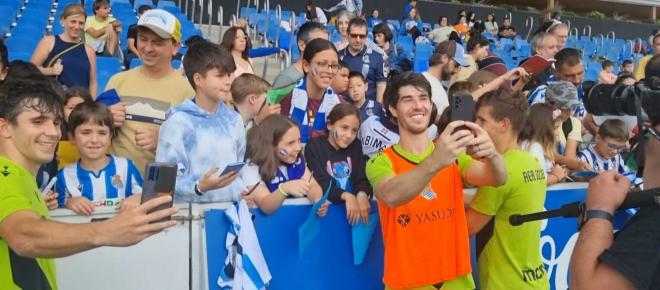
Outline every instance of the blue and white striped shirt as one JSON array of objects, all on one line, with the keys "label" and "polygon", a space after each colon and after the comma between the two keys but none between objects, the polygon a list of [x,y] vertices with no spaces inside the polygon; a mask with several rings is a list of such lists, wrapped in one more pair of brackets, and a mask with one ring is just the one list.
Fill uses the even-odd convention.
[{"label": "blue and white striped shirt", "polygon": [[66,200],[72,197],[83,196],[92,201],[99,201],[109,199],[123,199],[137,193],[141,193],[142,189],[143,180],[139,172],[132,161],[125,158],[112,155],[107,155],[111,158],[108,165],[97,173],[86,170],[80,166],[80,162],[66,166],[57,173],[56,191],[58,194],[58,203],[60,207],[64,207]]},{"label": "blue and white striped shirt", "polygon": [[[528,100],[530,106],[537,103],[545,103],[546,99],[545,97],[547,88],[547,84],[543,84],[536,87],[529,95]],[[577,87],[578,93],[578,98],[580,101],[580,105],[575,109],[575,114],[579,119],[583,119],[586,114],[587,113],[583,103],[584,90],[582,85]],[[548,82],[557,81],[556,77],[554,75],[549,77]]]},{"label": "blue and white striped shirt", "polygon": [[640,186],[643,185],[643,179],[636,176],[636,172],[632,171],[626,166],[624,161],[620,154],[618,154],[608,160],[606,160],[597,153],[595,148],[595,144],[591,144],[584,150],[578,153],[577,152],[577,157],[582,161],[586,162],[591,166],[593,171],[598,172],[602,170],[608,171],[610,170],[617,171],[617,172],[631,180],[631,183],[636,186]]}]

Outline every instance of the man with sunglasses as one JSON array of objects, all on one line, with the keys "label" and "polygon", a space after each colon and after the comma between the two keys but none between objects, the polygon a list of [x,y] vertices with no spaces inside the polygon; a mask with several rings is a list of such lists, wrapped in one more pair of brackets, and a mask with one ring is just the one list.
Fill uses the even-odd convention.
[{"label": "man with sunglasses", "polygon": [[631,183],[635,186],[641,187],[643,180],[636,176],[636,172],[632,171],[625,165],[625,161],[621,156],[620,152],[626,149],[626,145],[629,135],[624,122],[616,119],[605,120],[599,128],[595,138],[595,142],[585,149],[577,154],[578,158],[590,166],[594,172],[607,171],[615,171],[631,180]]},{"label": "man with sunglasses", "polygon": [[368,99],[375,100],[382,103],[383,94],[385,90],[387,78],[383,55],[366,44],[367,40],[368,30],[366,21],[361,18],[354,18],[349,22],[347,30],[349,37],[349,44],[346,48],[342,49],[339,53],[342,60],[348,67],[350,71],[360,71],[367,80],[368,88],[366,95]]}]

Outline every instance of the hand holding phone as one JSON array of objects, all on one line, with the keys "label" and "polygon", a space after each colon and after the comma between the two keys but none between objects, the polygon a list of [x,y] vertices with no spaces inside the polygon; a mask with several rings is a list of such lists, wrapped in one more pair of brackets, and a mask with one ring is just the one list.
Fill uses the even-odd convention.
[{"label": "hand holding phone", "polygon": [[227,165],[224,169],[218,176],[223,176],[230,173],[234,172],[238,173],[242,169],[245,164],[244,162],[235,162],[237,163],[232,163]]},{"label": "hand holding phone", "polygon": [[[154,162],[147,165],[145,178],[142,190],[141,201],[141,205],[148,201],[164,195],[168,195],[172,196],[176,185],[177,164],[171,163],[162,163]],[[155,207],[148,211],[149,213],[173,207],[173,198],[169,203],[163,204],[159,206]],[[170,220],[172,216],[166,216],[168,217],[153,222],[165,221]]]}]

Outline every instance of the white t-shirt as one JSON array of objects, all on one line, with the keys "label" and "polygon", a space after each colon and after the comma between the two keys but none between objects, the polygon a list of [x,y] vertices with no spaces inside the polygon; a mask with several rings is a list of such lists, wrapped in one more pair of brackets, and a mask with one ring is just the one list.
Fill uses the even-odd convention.
[{"label": "white t-shirt", "polygon": [[432,92],[431,98],[433,102],[436,106],[439,114],[440,114],[449,106],[448,97],[447,93],[443,87],[441,82],[427,71],[422,73],[424,77],[428,80],[431,86]]},{"label": "white t-shirt", "polygon": [[324,11],[321,8],[317,7],[316,8],[316,12],[317,18],[319,23],[326,24],[327,22],[327,18]]},{"label": "white t-shirt", "polygon": [[523,141],[520,145],[521,150],[529,152],[534,158],[538,160],[541,166],[543,167],[546,174],[551,172],[553,167],[553,161],[545,158],[544,151],[540,143],[536,142],[531,143],[528,141]]}]

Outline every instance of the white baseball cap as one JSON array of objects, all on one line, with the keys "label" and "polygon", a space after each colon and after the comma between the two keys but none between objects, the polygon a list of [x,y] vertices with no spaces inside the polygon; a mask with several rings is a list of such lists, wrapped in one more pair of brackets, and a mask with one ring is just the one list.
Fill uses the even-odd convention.
[{"label": "white baseball cap", "polygon": [[173,39],[178,42],[180,42],[181,34],[181,24],[175,16],[165,10],[159,9],[152,9],[145,12],[138,21],[137,25],[141,27],[146,27],[163,39]]}]

